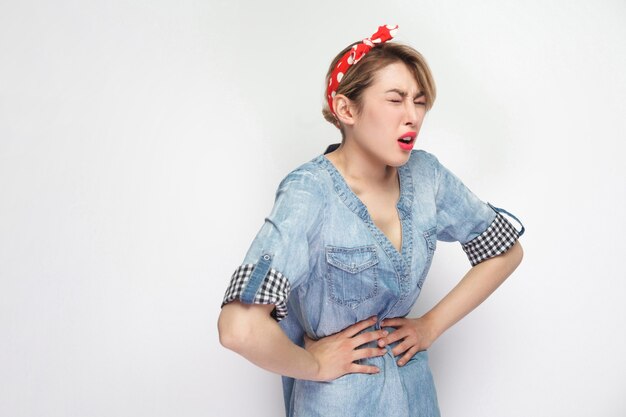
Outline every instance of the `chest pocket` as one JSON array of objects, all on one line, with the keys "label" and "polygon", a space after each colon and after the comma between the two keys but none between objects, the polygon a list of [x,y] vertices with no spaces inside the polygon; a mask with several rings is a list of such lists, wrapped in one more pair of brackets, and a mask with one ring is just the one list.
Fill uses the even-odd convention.
[{"label": "chest pocket", "polygon": [[326,277],[329,288],[329,297],[335,303],[355,309],[364,301],[377,295],[378,291],[378,258],[375,245],[368,245],[351,248],[347,248],[332,246],[326,246],[326,266],[327,270]]}]

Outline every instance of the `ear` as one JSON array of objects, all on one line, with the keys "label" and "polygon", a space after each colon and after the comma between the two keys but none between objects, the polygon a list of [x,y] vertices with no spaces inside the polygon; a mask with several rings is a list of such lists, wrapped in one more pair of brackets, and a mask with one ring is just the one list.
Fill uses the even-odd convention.
[{"label": "ear", "polygon": [[342,94],[337,94],[333,99],[333,107],[335,111],[337,117],[340,122],[346,125],[353,125],[355,121],[355,110],[354,103],[348,98]]}]

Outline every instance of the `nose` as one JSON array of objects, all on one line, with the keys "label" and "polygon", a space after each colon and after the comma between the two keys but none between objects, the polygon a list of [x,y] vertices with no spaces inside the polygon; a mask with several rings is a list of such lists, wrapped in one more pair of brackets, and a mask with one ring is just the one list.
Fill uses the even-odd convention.
[{"label": "nose", "polygon": [[419,120],[419,112],[412,100],[408,100],[405,109],[405,125],[413,127],[416,127]]}]

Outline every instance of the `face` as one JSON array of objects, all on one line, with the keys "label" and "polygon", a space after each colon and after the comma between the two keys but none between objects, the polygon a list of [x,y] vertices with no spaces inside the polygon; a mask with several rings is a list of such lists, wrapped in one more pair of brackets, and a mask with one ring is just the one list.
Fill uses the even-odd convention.
[{"label": "face", "polygon": [[[387,165],[398,166],[405,164],[409,158],[422,124],[426,111],[426,101],[413,75],[404,63],[397,62],[380,69],[377,73],[373,83],[362,94],[363,107],[360,113],[353,112],[354,119],[350,131],[350,135],[354,145],[360,148],[363,152]],[[408,144],[404,142],[401,138],[407,138],[411,140]]]}]

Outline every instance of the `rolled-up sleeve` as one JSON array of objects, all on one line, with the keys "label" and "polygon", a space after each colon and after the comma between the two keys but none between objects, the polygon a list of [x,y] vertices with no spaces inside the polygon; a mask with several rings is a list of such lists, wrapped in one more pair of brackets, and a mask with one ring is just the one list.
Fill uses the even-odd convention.
[{"label": "rolled-up sleeve", "polygon": [[[507,211],[482,201],[454,174],[434,157],[436,172],[437,239],[443,241],[459,241],[472,266],[476,265],[485,260],[504,253],[510,249],[524,232],[524,226],[516,217]],[[503,213],[512,217],[521,225],[522,230],[518,231]]]},{"label": "rolled-up sleeve", "polygon": [[523,233],[523,225],[521,231],[517,230],[508,219],[501,214],[504,210],[493,206],[489,203],[486,203],[496,212],[496,216],[493,221],[485,231],[475,238],[468,242],[461,245],[473,267],[482,261],[506,252],[511,248]]},{"label": "rolled-up sleeve", "polygon": [[290,291],[305,282],[309,275],[310,261],[309,241],[311,236],[320,225],[320,220],[323,212],[324,196],[315,174],[305,170],[295,170],[285,177],[279,185],[272,210],[254,239],[243,261],[234,271],[222,302],[222,307],[235,299],[248,304],[275,304],[272,315],[278,322],[287,316],[287,301]]}]

